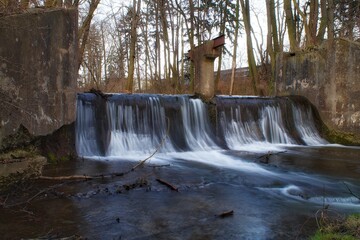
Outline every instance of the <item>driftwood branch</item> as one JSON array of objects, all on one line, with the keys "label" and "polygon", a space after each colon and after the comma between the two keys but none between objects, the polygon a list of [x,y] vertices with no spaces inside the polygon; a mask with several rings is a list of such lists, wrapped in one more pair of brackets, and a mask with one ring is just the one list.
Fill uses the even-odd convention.
[{"label": "driftwood branch", "polygon": [[178,188],[171,184],[161,179],[157,178],[156,180],[160,183],[170,188],[170,189],[178,192],[179,191]]},{"label": "driftwood branch", "polygon": [[90,180],[96,178],[100,178],[99,176],[95,176],[81,175],[72,175],[68,176],[60,176],[56,177],[44,176],[40,176],[35,179],[48,180]]},{"label": "driftwood branch", "polygon": [[232,210],[228,210],[230,211],[226,211],[221,213],[216,216],[222,218],[228,217],[234,215],[234,211]]}]

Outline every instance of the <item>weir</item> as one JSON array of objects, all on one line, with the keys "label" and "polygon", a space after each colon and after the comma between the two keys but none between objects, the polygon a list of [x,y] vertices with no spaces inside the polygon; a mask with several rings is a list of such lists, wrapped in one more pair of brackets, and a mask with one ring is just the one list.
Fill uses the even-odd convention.
[{"label": "weir", "polygon": [[[76,146],[78,155],[83,157],[92,156],[112,157],[148,154],[156,150],[163,152],[204,151],[222,149],[238,150],[248,144],[319,145],[327,142],[321,137],[316,123],[318,119],[311,104],[302,98],[298,97],[293,98],[285,97],[265,98],[261,97],[221,96],[214,97],[215,105],[207,105],[200,100],[187,95],[118,94],[98,95],[90,93],[85,93],[77,95]],[[210,119],[209,108],[215,108],[216,116]]]}]

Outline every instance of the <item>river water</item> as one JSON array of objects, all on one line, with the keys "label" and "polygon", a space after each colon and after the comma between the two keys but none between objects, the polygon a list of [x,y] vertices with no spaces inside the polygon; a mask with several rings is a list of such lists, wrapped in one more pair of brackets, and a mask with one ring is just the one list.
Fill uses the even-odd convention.
[{"label": "river water", "polygon": [[[217,126],[211,125],[205,105],[199,100],[186,97],[172,98],[164,100],[160,97],[147,96],[140,100],[113,96],[106,100],[106,120],[101,120],[93,106],[105,106],[95,104],[96,96],[80,96],[78,101],[77,142],[78,160],[53,166],[47,166],[43,175],[54,176],[77,175],[107,175],[102,179],[67,182],[39,196],[24,208],[1,210],[0,229],[5,239],[30,238],[45,236],[63,237],[77,235],[90,239],[306,239],[315,232],[321,213],[338,218],[360,211],[360,200],[353,195],[360,196],[360,148],[327,143],[317,130],[311,108],[299,103],[281,104],[283,100],[263,99],[222,98],[217,101]],[[35,184],[39,189],[59,183],[40,181]],[[140,161],[149,157],[152,153],[156,153],[133,171],[126,172]],[[106,177],[111,173],[127,173],[122,176]],[[106,136],[99,145],[99,136]],[[106,126],[99,130],[99,123]]]}]

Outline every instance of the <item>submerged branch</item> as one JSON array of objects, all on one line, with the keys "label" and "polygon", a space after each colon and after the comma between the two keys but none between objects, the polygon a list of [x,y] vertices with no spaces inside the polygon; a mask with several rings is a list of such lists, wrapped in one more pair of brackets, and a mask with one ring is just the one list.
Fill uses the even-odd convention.
[{"label": "submerged branch", "polygon": [[348,191],[351,195],[359,200],[360,200],[360,196],[354,193],[350,188],[344,181],[343,183],[347,189]]},{"label": "submerged branch", "polygon": [[179,191],[178,188],[171,184],[161,179],[157,178],[156,180],[160,183],[170,188],[170,189],[178,192]]}]

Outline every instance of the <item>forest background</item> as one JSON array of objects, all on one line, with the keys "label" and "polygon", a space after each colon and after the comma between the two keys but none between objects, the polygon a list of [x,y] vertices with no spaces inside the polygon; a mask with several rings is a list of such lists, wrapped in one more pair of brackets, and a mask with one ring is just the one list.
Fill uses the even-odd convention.
[{"label": "forest background", "polygon": [[[257,95],[265,93],[271,96],[274,92],[275,67],[277,55],[283,52],[310,51],[321,48],[331,48],[335,39],[342,38],[356,42],[360,42],[360,0],[282,0],[258,0],[254,1],[242,0],[145,0],[120,1],[99,0],[0,0],[0,16],[29,12],[39,8],[79,8],[79,27],[78,86],[82,91],[94,88],[107,92],[194,93],[194,66],[187,56],[189,50],[217,36],[226,35],[226,44],[221,55],[216,61],[215,78],[216,92],[222,94],[233,94],[234,87],[242,84],[239,74],[243,74],[251,84],[251,94]],[[230,75],[230,81],[224,81],[222,74],[227,71]]]}]

